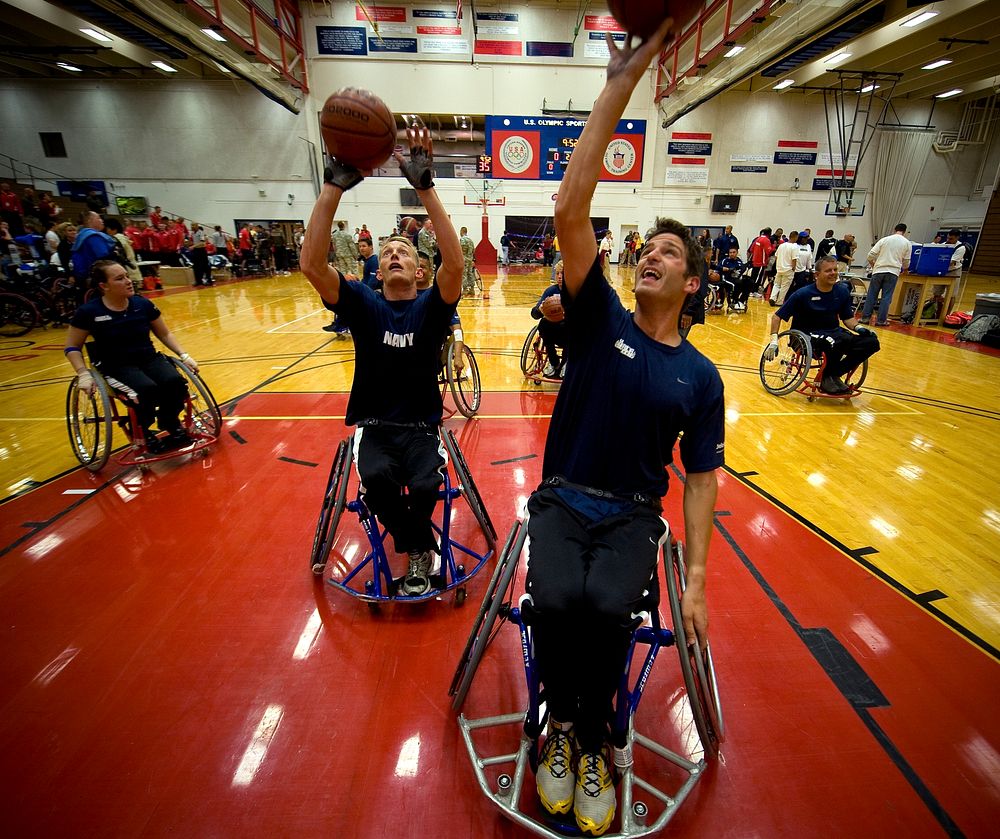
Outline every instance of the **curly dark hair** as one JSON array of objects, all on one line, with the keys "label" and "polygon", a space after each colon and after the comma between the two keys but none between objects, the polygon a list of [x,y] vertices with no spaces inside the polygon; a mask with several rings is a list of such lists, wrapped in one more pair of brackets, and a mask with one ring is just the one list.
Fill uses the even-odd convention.
[{"label": "curly dark hair", "polygon": [[670,218],[656,218],[654,227],[647,231],[643,252],[649,247],[650,240],[657,235],[672,234],[678,237],[684,245],[686,256],[686,276],[695,276],[700,278],[704,259],[702,247],[692,235],[689,228],[678,220]]}]

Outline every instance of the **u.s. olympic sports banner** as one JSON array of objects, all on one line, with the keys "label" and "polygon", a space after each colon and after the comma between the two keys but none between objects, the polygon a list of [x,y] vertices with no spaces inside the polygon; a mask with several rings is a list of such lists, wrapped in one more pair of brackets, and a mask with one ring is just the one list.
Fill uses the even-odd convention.
[{"label": "u.s. olympic sports banner", "polygon": [[[486,116],[486,154],[490,161],[490,178],[560,181],[576,146],[586,121],[582,119],[551,117]],[[642,178],[646,120],[620,120],[605,153],[601,181],[639,183]]]}]

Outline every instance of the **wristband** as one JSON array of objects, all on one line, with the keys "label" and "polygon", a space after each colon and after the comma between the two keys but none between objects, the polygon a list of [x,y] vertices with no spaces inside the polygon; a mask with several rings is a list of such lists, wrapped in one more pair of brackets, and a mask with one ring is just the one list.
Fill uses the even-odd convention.
[{"label": "wristband", "polygon": [[191,357],[189,353],[185,352],[181,352],[179,356],[180,360],[183,361],[190,360]]},{"label": "wristband", "polygon": [[463,330],[460,328],[453,331],[453,335],[454,341],[459,342],[464,342],[464,337]]},{"label": "wristband", "polygon": [[68,346],[64,348],[64,354],[67,355],[74,352],[82,354],[82,350],[80,347],[72,346]]}]

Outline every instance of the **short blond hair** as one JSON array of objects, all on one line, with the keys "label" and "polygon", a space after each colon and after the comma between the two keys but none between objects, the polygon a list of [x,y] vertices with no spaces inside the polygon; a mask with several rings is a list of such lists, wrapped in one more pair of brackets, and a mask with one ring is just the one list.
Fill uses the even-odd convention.
[{"label": "short blond hair", "polygon": [[381,261],[384,250],[390,243],[399,242],[405,244],[413,257],[414,261],[418,261],[418,253],[416,248],[408,238],[403,236],[391,236],[381,244],[379,250],[379,257]]}]

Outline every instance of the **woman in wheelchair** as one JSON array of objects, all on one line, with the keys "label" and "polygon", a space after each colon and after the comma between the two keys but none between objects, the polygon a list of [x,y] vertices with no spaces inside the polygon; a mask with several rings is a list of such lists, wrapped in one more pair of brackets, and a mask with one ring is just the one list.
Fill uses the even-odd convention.
[{"label": "woman in wheelchair", "polygon": [[[771,338],[764,352],[764,361],[773,361],[778,353],[778,335],[782,320],[792,319],[792,327],[810,336],[814,352],[826,354],[826,362],[819,390],[828,395],[839,396],[849,394],[852,389],[840,378],[880,350],[878,338],[857,320],[849,283],[838,282],[837,259],[830,254],[817,261],[815,267],[815,282],[791,294],[771,318],[770,326]],[[842,320],[846,329],[840,326]]]},{"label": "woman in wheelchair", "polygon": [[[125,268],[115,260],[100,260],[91,267],[90,284],[101,296],[79,307],[72,318],[64,351],[77,377],[77,388],[90,394],[96,386],[83,354],[83,346],[88,337],[94,338],[89,347],[94,365],[105,376],[119,381],[135,394],[135,411],[148,452],[156,454],[192,443],[192,438],[182,429],[179,417],[187,394],[187,381],[150,341],[151,332],[196,374],[199,368],[193,358],[182,349],[167,327],[159,311],[152,302],[137,295]],[[167,433],[161,438],[151,430],[155,418],[159,431]]]},{"label": "woman in wheelchair", "polygon": [[554,267],[554,283],[546,288],[531,311],[532,318],[539,321],[538,330],[544,344],[549,368],[544,371],[543,375],[558,379],[562,379],[566,358],[560,355],[559,349],[565,346],[565,314],[561,300],[561,294],[563,283],[563,261],[559,260]]}]

